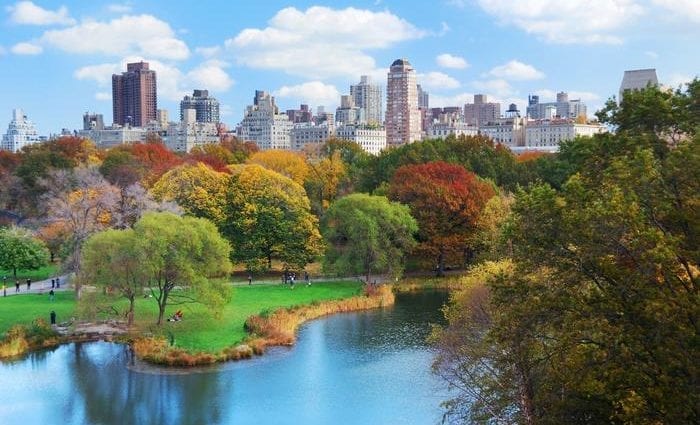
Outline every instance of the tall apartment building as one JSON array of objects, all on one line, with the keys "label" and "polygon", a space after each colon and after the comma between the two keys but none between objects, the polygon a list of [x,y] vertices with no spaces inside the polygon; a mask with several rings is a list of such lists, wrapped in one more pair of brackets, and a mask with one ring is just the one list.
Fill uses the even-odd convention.
[{"label": "tall apartment building", "polygon": [[619,103],[623,101],[624,92],[628,90],[640,90],[645,88],[649,85],[655,86],[659,86],[657,75],[655,69],[640,69],[638,70],[627,70],[624,72],[623,79],[620,86],[619,93]]},{"label": "tall apartment building", "polygon": [[353,125],[365,123],[366,119],[364,114],[365,110],[356,105],[354,101],[354,97],[350,95],[342,95],[340,105],[336,110],[335,119],[339,125]]},{"label": "tall apartment building", "polygon": [[483,94],[476,94],[473,98],[473,103],[464,105],[464,122],[469,125],[473,125],[478,126],[497,121],[501,115],[501,107],[500,103],[494,102],[488,102],[487,96]]},{"label": "tall apartment building", "polygon": [[373,84],[370,77],[362,75],[359,83],[350,86],[350,95],[353,99],[355,105],[363,110],[363,120],[362,124],[377,125],[381,125],[383,121],[382,118],[382,97],[381,86]]},{"label": "tall apartment building", "polygon": [[290,109],[286,111],[286,113],[290,121],[295,124],[298,123],[308,123],[313,121],[313,112],[307,104],[301,104],[299,109]]},{"label": "tall apartment building", "polygon": [[155,71],[150,70],[148,62],[127,63],[127,71],[120,75],[112,74],[113,118],[113,124],[128,125],[141,127],[157,119],[157,100],[156,77]]},{"label": "tall apartment building", "polygon": [[29,120],[22,109],[14,109],[12,119],[8,126],[7,132],[3,135],[2,142],[0,145],[0,149],[16,152],[20,151],[23,147],[34,143],[38,143],[45,140],[45,138],[40,138],[32,121]]},{"label": "tall apartment building", "polygon": [[196,112],[196,122],[205,123],[213,123],[218,124],[220,121],[220,108],[219,101],[215,98],[209,96],[208,90],[201,90],[195,89],[192,96],[186,95],[180,103],[180,120],[184,122],[184,111],[187,109],[194,109]]},{"label": "tall apartment building", "polygon": [[421,139],[421,115],[418,106],[418,96],[415,71],[407,59],[397,59],[392,63],[388,76],[387,88],[386,129],[386,142],[389,147],[412,143]]},{"label": "tall apartment building", "polygon": [[568,93],[564,92],[558,92],[555,102],[549,102],[539,103],[539,95],[532,95],[528,96],[528,104],[526,112],[527,116],[531,119],[537,120],[542,119],[552,119],[550,111],[553,107],[555,116],[564,119],[575,119],[581,117],[586,117],[587,113],[587,108],[584,102],[579,99],[569,100]]},{"label": "tall apartment building", "polygon": [[293,125],[286,114],[279,114],[279,110],[273,97],[268,92],[256,90],[253,105],[249,105],[246,109],[244,117],[238,128],[238,136],[245,141],[254,141],[261,150],[276,149],[291,149],[291,144],[290,135]]}]

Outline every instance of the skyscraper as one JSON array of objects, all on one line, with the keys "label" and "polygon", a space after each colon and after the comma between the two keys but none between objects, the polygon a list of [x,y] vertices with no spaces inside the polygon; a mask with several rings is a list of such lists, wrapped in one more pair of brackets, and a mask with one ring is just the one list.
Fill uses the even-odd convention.
[{"label": "skyscraper", "polygon": [[420,140],[421,136],[421,116],[418,106],[418,97],[415,71],[407,59],[397,59],[392,64],[388,73],[386,121],[387,146],[398,146]]},{"label": "skyscraper", "polygon": [[359,84],[350,85],[350,94],[354,101],[354,105],[364,110],[364,120],[363,124],[377,125],[381,125],[382,121],[382,100],[381,85],[372,84],[371,77],[363,75]]},{"label": "skyscraper", "polygon": [[256,90],[253,105],[247,106],[244,117],[238,128],[238,136],[245,141],[254,141],[261,150],[276,149],[291,149],[291,142],[290,135],[293,125],[286,114],[279,114],[279,108],[275,103],[275,99],[268,93],[264,91]]},{"label": "skyscraper", "polygon": [[655,69],[640,69],[638,70],[628,70],[624,72],[623,79],[619,91],[619,98],[618,102],[621,103],[623,99],[624,92],[628,90],[640,90],[645,88],[649,85],[658,86],[658,79]]},{"label": "skyscraper", "polygon": [[20,151],[24,146],[35,143],[41,142],[42,140],[38,135],[35,127],[32,121],[28,120],[22,109],[13,109],[13,117],[8,126],[7,132],[3,135],[2,142],[0,145],[0,149],[16,152]]},{"label": "skyscraper", "polygon": [[208,90],[201,90],[195,89],[192,96],[186,95],[180,103],[180,120],[184,122],[184,111],[187,109],[194,109],[196,112],[196,122],[205,123],[213,123],[218,124],[220,121],[220,116],[219,112],[220,106],[217,99],[209,96]]},{"label": "skyscraper", "polygon": [[156,75],[155,71],[149,69],[148,62],[127,63],[127,71],[119,75],[113,73],[112,80],[113,112],[113,124],[136,126],[140,127],[157,118],[157,102]]}]

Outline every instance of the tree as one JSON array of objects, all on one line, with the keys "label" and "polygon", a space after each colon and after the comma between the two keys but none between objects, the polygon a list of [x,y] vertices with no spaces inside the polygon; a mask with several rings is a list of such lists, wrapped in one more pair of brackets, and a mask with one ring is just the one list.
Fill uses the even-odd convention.
[{"label": "tree", "polygon": [[321,251],[321,239],[318,229],[318,219],[311,214],[309,201],[302,187],[287,177],[257,165],[246,165],[232,176],[227,196],[226,209],[226,217],[221,225],[222,231],[235,248],[233,259],[246,265],[249,270],[258,270],[271,267],[273,257],[285,263],[285,267],[303,267],[314,259]]},{"label": "tree", "polygon": [[180,217],[170,213],[151,213],[145,214],[133,227],[136,240],[136,251],[141,253],[139,265],[139,269],[147,279],[146,283],[158,305],[159,312],[157,324],[162,324],[166,307],[171,304],[178,304],[197,301],[207,303],[215,312],[224,304],[230,295],[228,286],[220,280],[214,278],[225,276],[232,268],[229,259],[231,248],[227,241],[223,239],[213,224],[205,219],[190,217]]},{"label": "tree", "polygon": [[281,150],[267,150],[258,152],[250,156],[248,163],[253,164],[257,164],[283,175],[291,179],[302,186],[310,170],[304,158],[299,154],[294,152]]},{"label": "tree", "polygon": [[307,177],[304,186],[311,202],[312,208],[317,215],[321,216],[338,195],[342,184],[347,180],[347,168],[341,157],[340,151],[336,151],[324,158],[309,161],[308,164],[310,172]]},{"label": "tree", "polygon": [[14,278],[17,279],[17,270],[35,270],[47,264],[48,257],[47,250],[43,243],[34,237],[29,231],[16,227],[6,229],[0,229],[0,267],[7,270],[12,270]]},{"label": "tree", "polygon": [[225,216],[226,194],[228,189],[230,176],[225,173],[215,171],[209,166],[200,162],[195,164],[183,164],[165,173],[154,185],[151,191],[155,198],[162,201],[174,201],[188,214],[209,219],[218,224],[222,222]]},{"label": "tree", "polygon": [[119,187],[124,188],[136,183],[142,180],[147,172],[146,166],[132,153],[130,147],[124,146],[119,146],[108,151],[99,169],[101,173],[110,183]]},{"label": "tree", "polygon": [[416,221],[411,215],[407,206],[389,201],[386,197],[361,194],[354,194],[341,198],[333,203],[324,216],[322,228],[327,247],[323,263],[324,269],[341,274],[363,274],[368,284],[372,274],[387,273],[396,278],[402,273],[405,254],[415,247],[414,233],[419,229]]},{"label": "tree", "polygon": [[479,217],[486,203],[494,194],[494,188],[460,166],[438,161],[424,164],[399,167],[392,178],[389,192],[390,198],[408,204],[419,225],[417,253],[421,257],[429,259],[431,266],[436,264],[438,276],[443,276],[446,261],[464,260],[466,253],[473,251],[475,234]]},{"label": "tree", "polygon": [[138,236],[133,229],[117,230],[110,229],[93,235],[87,240],[82,251],[81,266],[81,274],[78,278],[84,282],[101,288],[110,293],[115,291],[128,300],[129,304],[126,315],[129,327],[133,324],[135,299],[143,294],[144,288],[148,282],[148,278],[142,265],[143,259],[149,256],[148,252],[142,250],[143,245],[139,243]]}]

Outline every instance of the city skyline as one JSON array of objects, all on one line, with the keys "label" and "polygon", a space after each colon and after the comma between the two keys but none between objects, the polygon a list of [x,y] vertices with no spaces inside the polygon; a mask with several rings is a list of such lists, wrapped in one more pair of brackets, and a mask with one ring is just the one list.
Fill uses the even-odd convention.
[{"label": "city skyline", "polygon": [[[245,12],[246,20],[230,19],[244,10],[216,1],[203,10],[176,3],[165,8],[161,2],[82,4],[78,2],[13,2],[1,10],[3,34],[0,38],[0,76],[11,83],[0,103],[0,116],[10,117],[13,108],[22,108],[43,135],[59,132],[61,128],[82,128],[82,113],[89,111],[111,116],[111,74],[123,72],[126,62],[147,60],[158,75],[158,105],[177,117],[181,98],[195,89],[207,90],[221,102],[221,120],[233,128],[240,120],[254,90],[266,90],[275,96],[282,111],[302,104],[334,110],[349,86],[367,74],[385,89],[387,69],[394,59],[406,56],[417,71],[417,81],[430,95],[430,106],[461,106],[472,101],[474,94],[484,94],[506,107],[513,102],[524,112],[529,94],[539,95],[542,101],[553,101],[560,90],[587,103],[590,115],[617,92],[624,69],[657,68],[660,83],[675,86],[694,77],[700,68],[699,39],[700,4],[680,1],[599,0],[588,4],[522,1],[515,7],[505,7],[509,2],[492,0],[464,1],[450,0],[433,4],[378,1],[336,3],[297,2],[287,9],[281,2],[267,2]],[[578,22],[588,22],[587,27],[577,28]]]}]

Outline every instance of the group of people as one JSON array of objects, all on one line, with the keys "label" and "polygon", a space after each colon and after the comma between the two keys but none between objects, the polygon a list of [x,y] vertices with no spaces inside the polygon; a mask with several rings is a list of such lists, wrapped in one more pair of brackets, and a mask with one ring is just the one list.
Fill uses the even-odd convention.
[{"label": "group of people", "polygon": [[[60,277],[55,277],[57,278],[51,279],[51,290],[49,294],[52,301],[53,299],[54,289],[60,289]],[[7,276],[3,276],[3,296],[6,297],[7,295]],[[20,280],[16,278],[15,283],[15,293],[21,293],[20,284]],[[32,280],[28,277],[26,280],[26,289],[28,293],[31,289]]]},{"label": "group of people", "polygon": [[[296,279],[296,273],[294,272],[290,272],[286,271],[283,275],[283,280],[284,284],[290,283],[290,289],[294,289],[294,287]],[[304,275],[304,280],[308,287],[311,285],[310,277],[308,273],[305,270]]]}]

